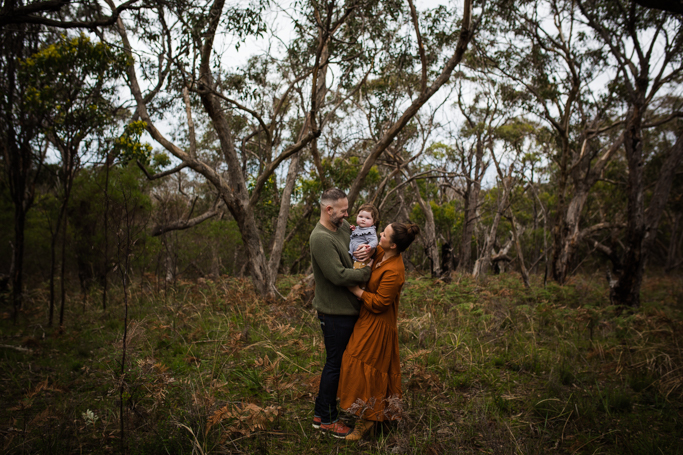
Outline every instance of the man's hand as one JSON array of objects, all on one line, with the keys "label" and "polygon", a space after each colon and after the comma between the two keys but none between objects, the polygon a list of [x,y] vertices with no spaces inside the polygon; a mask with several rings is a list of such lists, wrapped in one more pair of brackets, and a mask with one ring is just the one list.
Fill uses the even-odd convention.
[{"label": "man's hand", "polygon": [[360,245],[355,251],[354,256],[361,262],[365,262],[369,258],[373,256],[376,248],[372,248],[367,244]]},{"label": "man's hand", "polygon": [[364,291],[358,286],[356,285],[357,286],[349,287],[347,288],[359,299],[361,299],[362,296]]}]

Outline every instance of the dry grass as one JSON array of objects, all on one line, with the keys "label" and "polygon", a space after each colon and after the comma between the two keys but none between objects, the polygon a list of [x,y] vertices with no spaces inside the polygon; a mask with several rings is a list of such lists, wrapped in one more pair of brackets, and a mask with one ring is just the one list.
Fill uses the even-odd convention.
[{"label": "dry grass", "polygon": [[[679,339],[683,326],[683,286],[677,278],[653,277],[644,281],[642,309],[626,313],[608,305],[604,282],[590,277],[576,277],[564,287],[536,282],[526,291],[516,275],[493,276],[484,287],[463,276],[448,284],[413,276],[404,287],[399,324],[404,392],[400,421],[383,425],[378,435],[352,445],[313,431],[310,424],[324,351],[319,328],[306,291],[292,276],[279,283],[283,294],[296,287],[289,300],[270,304],[258,298],[247,280],[182,282],[160,294],[150,282],[136,283],[131,300],[126,374],[120,376],[122,309],[114,304],[107,314],[97,308],[97,295],[85,305],[69,304],[64,330],[46,329],[45,293],[35,290],[18,326],[6,318],[0,322],[0,397],[0,446],[4,453],[30,454],[105,453],[167,454],[280,453],[506,454],[559,453],[669,454],[682,452],[683,354]],[[118,389],[123,383],[125,435],[121,441]]]}]

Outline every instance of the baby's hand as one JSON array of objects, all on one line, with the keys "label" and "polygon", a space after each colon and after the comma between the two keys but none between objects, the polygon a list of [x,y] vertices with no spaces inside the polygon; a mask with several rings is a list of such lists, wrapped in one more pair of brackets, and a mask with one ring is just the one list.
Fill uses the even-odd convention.
[{"label": "baby's hand", "polygon": [[356,226],[354,225],[350,225],[350,228],[353,232],[356,228]]}]

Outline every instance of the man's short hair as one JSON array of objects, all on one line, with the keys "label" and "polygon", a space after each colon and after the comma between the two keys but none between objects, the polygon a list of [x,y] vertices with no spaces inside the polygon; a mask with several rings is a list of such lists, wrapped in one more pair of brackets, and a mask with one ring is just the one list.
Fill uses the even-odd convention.
[{"label": "man's short hair", "polygon": [[332,205],[338,200],[347,198],[347,195],[342,190],[335,188],[331,188],[324,191],[321,197],[320,202],[323,207],[327,206]]}]

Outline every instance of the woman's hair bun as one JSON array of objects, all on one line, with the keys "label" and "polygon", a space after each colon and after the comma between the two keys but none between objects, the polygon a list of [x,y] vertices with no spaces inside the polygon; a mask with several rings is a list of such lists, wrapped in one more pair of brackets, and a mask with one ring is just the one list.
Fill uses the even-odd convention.
[{"label": "woman's hair bun", "polygon": [[402,252],[406,250],[414,240],[416,235],[420,233],[419,227],[414,223],[409,221],[404,223],[392,223],[393,234],[390,240],[396,244],[398,252]]},{"label": "woman's hair bun", "polygon": [[411,223],[407,223],[407,229],[408,233],[414,236],[418,235],[420,234],[420,230],[417,224]]}]

